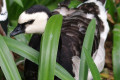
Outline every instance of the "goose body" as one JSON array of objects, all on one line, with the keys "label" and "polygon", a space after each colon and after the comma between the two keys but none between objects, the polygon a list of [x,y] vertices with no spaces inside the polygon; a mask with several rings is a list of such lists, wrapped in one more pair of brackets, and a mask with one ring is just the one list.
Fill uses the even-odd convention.
[{"label": "goose body", "polygon": [[[107,15],[104,7],[101,1],[97,0],[89,0],[84,3],[78,6],[77,9],[68,9],[67,6],[61,6],[53,11],[53,13],[50,13],[49,10],[42,6],[42,8],[40,5],[36,5],[32,7],[26,11],[21,14],[18,21],[18,26],[11,34],[11,36],[18,35],[16,34],[23,33],[34,33],[30,41],[29,45],[33,48],[39,51],[40,47],[41,34],[45,31],[44,30],[45,26],[48,19],[52,14],[62,14],[64,18],[63,19],[62,27],[61,32],[57,57],[57,59],[56,61],[61,65],[77,80],[79,79],[79,72],[80,58],[83,41],[87,27],[91,19],[95,18],[96,20],[96,28],[95,32],[93,45],[92,52],[92,56],[94,61],[97,66],[99,71],[101,72],[104,66],[105,60],[105,56],[104,43],[106,39],[109,29],[109,27],[107,21]],[[28,60],[26,60],[25,63],[25,76],[26,80],[37,80],[37,65]],[[89,69],[88,76],[88,80],[92,80],[93,79],[91,73]],[[55,76],[55,80],[61,80],[56,77]],[[39,25],[37,22],[40,21]],[[42,18],[43,19],[38,19],[38,18]],[[44,17],[42,16],[43,14],[44,16]],[[40,22],[44,22],[42,23],[40,23]],[[37,9],[34,9],[35,8]],[[35,10],[37,11],[34,11]],[[31,12],[28,12],[29,11]],[[28,16],[30,17],[27,17]]]}]

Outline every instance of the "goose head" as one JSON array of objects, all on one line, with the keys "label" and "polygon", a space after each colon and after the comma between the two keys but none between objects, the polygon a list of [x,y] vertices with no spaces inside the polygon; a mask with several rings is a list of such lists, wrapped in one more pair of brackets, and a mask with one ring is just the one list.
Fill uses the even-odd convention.
[{"label": "goose head", "polygon": [[19,17],[18,22],[18,24],[16,28],[11,32],[10,36],[14,36],[21,33],[29,33],[27,34],[35,33],[42,34],[44,31],[48,20],[51,15],[51,12],[45,7],[40,5],[37,5],[33,6],[22,13],[21,14]]}]

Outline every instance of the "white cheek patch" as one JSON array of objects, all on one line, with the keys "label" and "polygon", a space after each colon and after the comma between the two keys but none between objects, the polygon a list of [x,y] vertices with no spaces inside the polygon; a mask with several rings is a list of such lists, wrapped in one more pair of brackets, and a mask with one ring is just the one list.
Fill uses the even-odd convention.
[{"label": "white cheek patch", "polygon": [[38,13],[34,14],[36,13],[30,14],[26,14],[28,13],[24,12],[19,16],[18,23],[21,24],[22,24],[29,21],[30,20],[32,20],[36,18],[38,16],[36,15],[40,15]]},{"label": "white cheek patch", "polygon": [[[40,14],[36,13],[36,14],[34,14],[32,16],[34,15],[35,18],[34,19],[35,21],[31,24],[30,25],[26,25],[25,33],[43,33],[45,29],[47,23],[48,15],[45,12],[39,13]],[[36,14],[37,14],[37,15]],[[36,15],[36,16],[35,16]],[[31,18],[30,19],[31,19]]]},{"label": "white cheek patch", "polygon": [[7,1],[3,0],[3,4],[0,15],[0,21],[4,21],[8,18],[8,14],[6,6],[6,2]]},{"label": "white cheek patch", "polygon": [[47,13],[43,12],[38,12],[30,14],[29,14],[25,12],[24,12],[19,16],[18,23],[21,24],[27,22],[30,20],[33,20],[34,18],[34,20],[39,18],[44,19],[48,18],[48,17]]},{"label": "white cheek patch", "polygon": [[38,22],[40,23],[38,24],[35,22],[34,24],[26,26],[25,33],[43,33],[45,29],[45,27],[47,23],[47,21],[42,23]]}]

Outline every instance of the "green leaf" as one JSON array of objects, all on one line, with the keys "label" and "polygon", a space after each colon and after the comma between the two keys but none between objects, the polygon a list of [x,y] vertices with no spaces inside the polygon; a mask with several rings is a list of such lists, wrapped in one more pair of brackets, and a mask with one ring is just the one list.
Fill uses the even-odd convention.
[{"label": "green leaf", "polygon": [[57,77],[58,77],[62,80],[75,80],[63,67],[57,63],[56,65],[56,69],[55,73]]},{"label": "green leaf", "polygon": [[14,61],[12,55],[9,50],[2,36],[0,34],[0,65],[5,76],[7,80],[22,80],[20,76]]},{"label": "green leaf", "polygon": [[56,63],[56,59],[58,48],[60,34],[61,30],[62,22],[63,17],[60,15],[55,15],[53,16],[48,20],[44,34],[43,33],[40,49],[39,64],[38,76],[38,80],[54,80],[55,67]]},{"label": "green leaf", "polygon": [[[22,56],[37,64],[38,64],[38,60],[39,52],[37,51],[25,44],[16,40],[6,37],[3,37],[9,49],[14,52],[21,56]],[[74,78],[63,68],[57,64],[56,65],[56,69],[55,67],[56,71],[55,69],[55,75],[61,79],[64,80],[74,80]]]},{"label": "green leaf", "polygon": [[[63,1],[64,0],[37,0],[39,3],[40,4],[47,6],[48,5],[55,2],[57,3]],[[58,5],[59,4],[57,4],[57,5]],[[54,6],[54,5],[53,4],[53,6]]]},{"label": "green leaf", "polygon": [[20,0],[14,0],[14,2],[15,2],[23,8],[24,7],[22,1]]},{"label": "green leaf", "polygon": [[48,9],[52,11],[57,8],[58,8],[58,4],[62,1],[55,1],[53,2],[52,0],[52,2],[46,5]]},{"label": "green leaf", "polygon": [[[93,42],[95,29],[96,23],[95,19],[93,19],[88,26],[84,40],[81,54],[80,67],[80,69],[79,74],[80,72],[79,76],[79,80],[87,80],[88,70],[88,68],[86,60],[86,55],[85,57],[84,49],[85,48],[89,51],[87,52],[91,53]],[[84,47],[84,48],[83,48],[83,47]]]},{"label": "green leaf", "polygon": [[[9,17],[9,21],[12,22],[14,20],[14,22],[16,21],[17,23],[19,16],[21,13],[32,6],[38,4],[35,2],[35,0],[30,0],[30,1],[29,0],[21,0],[24,7],[23,9],[21,6],[18,5],[18,4],[17,5],[15,1],[12,4],[8,6],[7,10],[8,9],[8,17]],[[8,2],[7,4],[9,4]],[[14,25],[11,25],[14,26]],[[28,4],[28,3],[30,3]],[[16,23],[15,24],[16,24]],[[16,25],[15,26],[16,26]]]},{"label": "green leaf", "polygon": [[113,66],[114,78],[115,80],[119,80],[120,78],[120,24],[116,24],[114,27],[113,32],[113,47],[112,54]]},{"label": "green leaf", "polygon": [[120,7],[118,7],[117,10],[118,17],[117,18],[119,23],[120,21]]},{"label": "green leaf", "polygon": [[88,66],[89,67],[91,72],[93,76],[93,80],[101,80],[99,72],[91,56],[89,52],[86,48],[83,47],[84,53],[85,53],[86,59]]},{"label": "green leaf", "polygon": [[113,1],[114,0],[106,0],[107,2],[106,1],[106,6],[105,6],[107,10],[108,8],[108,13],[111,14],[112,17],[115,21],[115,15],[114,15],[116,11],[115,5]]},{"label": "green leaf", "polygon": [[38,65],[38,61],[37,57],[39,56],[39,52],[35,50],[27,45],[23,43],[9,38],[5,37],[4,38],[4,39],[6,43],[10,50],[28,59],[32,61],[33,62],[37,62]]},{"label": "green leaf", "polygon": [[[58,8],[58,4],[61,2],[65,0],[48,0],[48,2],[46,2],[46,0],[37,0],[40,1],[39,4],[41,4],[41,5],[45,5],[49,10],[53,11],[55,9]],[[45,2],[44,2],[45,1]]]},{"label": "green leaf", "polygon": [[70,8],[77,8],[77,6],[82,2],[78,0],[71,0],[69,5],[67,6]]},{"label": "green leaf", "polygon": [[[40,3],[38,4],[46,5],[51,1],[49,0],[36,0]],[[52,0],[52,1],[53,1],[54,0]]]}]

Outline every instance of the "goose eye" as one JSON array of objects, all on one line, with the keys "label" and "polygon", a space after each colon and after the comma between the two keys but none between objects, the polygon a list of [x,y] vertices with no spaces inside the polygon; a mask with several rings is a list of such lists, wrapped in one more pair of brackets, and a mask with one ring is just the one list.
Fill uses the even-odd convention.
[{"label": "goose eye", "polygon": [[27,22],[27,24],[31,24],[35,21],[33,20],[31,20]]}]

